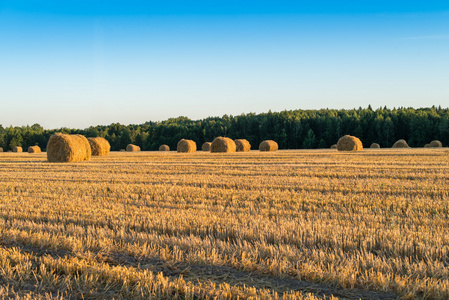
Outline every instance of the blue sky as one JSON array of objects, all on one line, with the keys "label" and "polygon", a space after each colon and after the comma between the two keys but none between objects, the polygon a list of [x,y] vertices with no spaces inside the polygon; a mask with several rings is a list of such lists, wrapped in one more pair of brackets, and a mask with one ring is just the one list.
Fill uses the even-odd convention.
[{"label": "blue sky", "polygon": [[38,123],[47,128],[71,127],[78,128],[110,123],[139,124],[149,120],[156,121],[183,115],[194,119],[231,114],[302,109],[373,107],[423,107],[435,105],[449,107],[449,1],[142,1],[0,1],[0,124],[17,126]]}]

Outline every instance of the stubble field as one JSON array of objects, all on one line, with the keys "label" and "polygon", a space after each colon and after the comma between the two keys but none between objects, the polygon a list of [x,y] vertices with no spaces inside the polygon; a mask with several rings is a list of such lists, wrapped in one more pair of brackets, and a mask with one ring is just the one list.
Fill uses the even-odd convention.
[{"label": "stubble field", "polygon": [[141,298],[233,299],[258,298],[313,299],[317,298],[364,299],[449,299],[449,152],[444,149],[367,150],[357,153],[344,153],[333,150],[290,150],[267,153],[256,151],[235,154],[156,152],[124,153],[112,152],[108,157],[94,157],[87,163],[47,163],[46,154],[0,153],[0,297],[56,299]]}]

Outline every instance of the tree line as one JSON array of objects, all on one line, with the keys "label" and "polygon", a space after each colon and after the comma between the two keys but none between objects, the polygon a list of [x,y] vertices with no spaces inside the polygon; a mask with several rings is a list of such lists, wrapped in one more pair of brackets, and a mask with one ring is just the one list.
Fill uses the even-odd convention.
[{"label": "tree line", "polygon": [[366,108],[350,109],[295,110],[263,113],[259,114],[251,113],[234,116],[210,117],[199,120],[192,120],[186,117],[171,118],[161,122],[148,122],[138,125],[123,125],[119,123],[115,123],[105,126],[94,126],[84,129],[74,129],[64,128],[47,130],[38,124],[30,126],[15,127],[11,126],[5,128],[0,124],[0,145],[5,151],[10,150],[17,146],[26,147],[37,145],[45,150],[49,137],[56,132],[75,134],[81,134],[87,137],[105,137],[111,145],[111,150],[118,150],[123,149],[130,143],[140,146],[142,150],[157,150],[161,144],[167,144],[171,149],[175,149],[178,142],[181,138],[194,140],[200,148],[205,141],[211,141],[218,136],[225,136],[233,139],[240,138],[247,139],[251,144],[253,149],[257,149],[260,142],[267,139],[275,140],[278,144],[280,149],[303,149],[328,148],[337,142],[340,137],[346,134],[353,135],[360,138],[365,148],[372,143],[378,143],[383,147],[390,147],[399,139],[405,139],[411,147],[421,147],[433,140],[440,140],[446,147],[449,143],[449,109],[440,107],[422,108],[399,108],[389,109],[385,107],[374,110],[370,106]]}]

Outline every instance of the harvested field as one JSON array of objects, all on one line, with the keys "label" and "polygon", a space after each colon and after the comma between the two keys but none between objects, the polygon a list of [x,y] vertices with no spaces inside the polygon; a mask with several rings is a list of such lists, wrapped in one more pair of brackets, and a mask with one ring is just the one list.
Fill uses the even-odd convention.
[{"label": "harvested field", "polygon": [[172,152],[111,152],[109,156],[92,157],[90,161],[60,164],[47,163],[45,154],[23,155],[16,153],[0,153],[0,295],[49,299],[60,295],[64,298],[188,298],[257,298],[314,299],[333,296],[337,299],[387,299],[406,298],[449,299],[449,152],[447,148],[417,149],[366,149],[356,153],[338,152],[334,150],[284,150],[262,153],[258,151],[220,154],[197,152],[187,156]]}]

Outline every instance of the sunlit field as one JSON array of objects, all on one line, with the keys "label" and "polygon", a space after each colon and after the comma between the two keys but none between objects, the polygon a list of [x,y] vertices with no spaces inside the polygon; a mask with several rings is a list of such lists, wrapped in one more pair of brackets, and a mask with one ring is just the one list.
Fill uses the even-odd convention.
[{"label": "sunlit field", "polygon": [[183,154],[172,152],[111,153],[108,157],[93,157],[90,161],[73,163],[47,163],[46,154],[0,153],[0,297],[56,299],[141,298],[233,299],[258,298],[313,299],[320,298],[359,299],[449,299],[449,149],[441,149],[367,150],[356,153],[344,153],[333,150],[289,150],[266,153],[256,151],[228,154],[204,153]]}]

